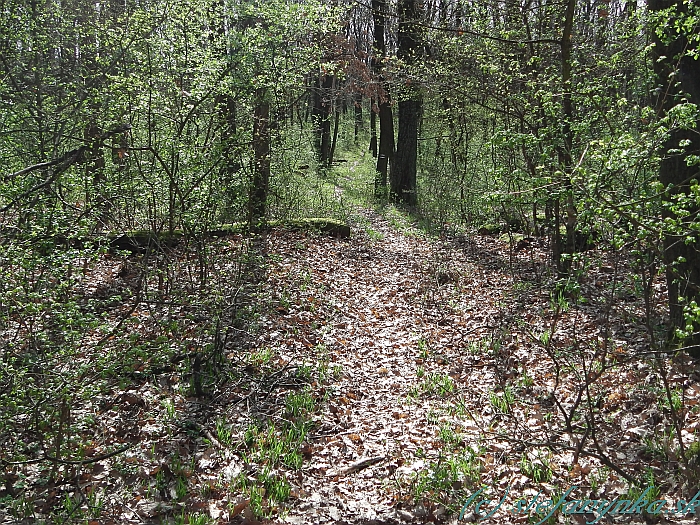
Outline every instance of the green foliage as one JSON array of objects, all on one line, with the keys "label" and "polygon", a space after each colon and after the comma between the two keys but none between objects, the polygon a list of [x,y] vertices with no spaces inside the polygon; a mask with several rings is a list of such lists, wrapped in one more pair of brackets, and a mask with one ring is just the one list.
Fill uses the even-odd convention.
[{"label": "green foliage", "polygon": [[489,392],[489,402],[494,409],[499,412],[505,414],[510,412],[515,400],[515,397],[511,387],[507,386],[501,393]]},{"label": "green foliage", "polygon": [[[179,0],[169,4],[124,4],[101,12],[80,1],[58,5],[36,5],[33,12],[21,3],[5,6],[14,16],[2,20],[0,31],[17,39],[8,63],[13,64],[0,88],[7,110],[3,127],[8,132],[0,147],[8,153],[0,158],[0,172],[13,173],[33,163],[52,159],[78,146],[87,132],[95,136],[128,122],[131,126],[129,134],[118,134],[92,151],[86,168],[81,170],[79,162],[70,166],[56,182],[61,199],[49,192],[31,193],[16,203],[20,205],[35,197],[32,220],[38,231],[50,221],[57,232],[65,222],[71,230],[77,222],[118,231],[138,228],[200,230],[214,224],[244,219],[251,165],[252,96],[256,89],[265,89],[280,120],[275,133],[272,166],[274,172],[271,210],[283,218],[305,214],[314,182],[298,174],[297,165],[313,162],[303,137],[309,133],[293,124],[298,105],[286,109],[284,100],[299,98],[309,70],[319,66],[322,49],[319,35],[336,26],[339,14],[327,4],[270,2],[260,5],[246,2],[222,9],[223,3],[207,0],[193,4]],[[0,187],[0,208],[46,178],[45,170],[33,170],[28,176],[4,179]],[[23,73],[32,63],[35,74],[30,78]],[[55,51],[61,55],[58,62],[47,59]],[[288,191],[298,188],[296,197]]]},{"label": "green foliage", "polygon": [[422,367],[418,367],[417,376],[420,378],[424,378],[418,386],[414,387],[411,391],[411,395],[416,396],[425,395],[430,396],[436,394],[441,397],[445,397],[453,393],[455,389],[455,385],[453,380],[448,374],[432,373],[426,373]]},{"label": "green foliage", "polygon": [[423,469],[406,479],[400,479],[399,483],[406,485],[412,498],[416,502],[429,501],[445,505],[450,512],[458,512],[461,506],[480,479],[481,464],[476,454],[469,450],[463,451],[445,451],[437,461],[432,461]]},{"label": "green foliage", "polygon": [[[268,256],[252,248],[237,253],[238,268],[225,275],[227,285],[213,286],[211,276],[224,266],[204,232],[217,228],[220,235],[243,234],[256,162],[253,151],[254,106],[270,104],[271,168],[266,224],[324,229],[335,223],[289,221],[306,215],[356,221],[375,245],[385,238],[355,208],[372,202],[375,159],[366,151],[367,129],[356,135],[342,107],[356,90],[376,97],[385,87],[395,102],[418,92],[424,101],[418,153],[418,208],[407,210],[379,202],[378,208],[391,226],[410,236],[477,229],[512,242],[547,235],[559,276],[551,279],[550,311],[559,317],[581,307],[593,258],[574,242],[579,234],[599,249],[629,253],[636,277],[606,285],[612,299],[629,290],[651,303],[657,272],[668,269],[671,284],[686,282],[688,258],[671,256],[668,245],[698,245],[700,183],[691,177],[685,188],[659,182],[659,169],[669,158],[696,168],[700,161],[692,139],[669,142],[679,131],[697,132],[698,104],[685,93],[670,90],[684,74],[669,69],[669,78],[655,78],[647,34],[666,47],[683,38],[687,45],[668,61],[698,60],[700,7],[686,0],[661,11],[630,8],[613,13],[577,8],[571,38],[563,34],[564,3],[505,3],[496,17],[491,3],[460,3],[460,23],[432,22],[421,33],[430,54],[407,61],[385,56],[381,81],[370,74],[371,43],[346,38],[360,22],[347,23],[350,10],[324,2],[222,2],[215,0],[154,2],[6,1],[0,10],[0,380],[0,432],[5,460],[44,465],[48,453],[60,458],[44,473],[46,484],[69,477],[71,464],[99,446],[100,415],[111,410],[91,402],[139,380],[167,377],[153,408],[169,434],[198,434],[183,415],[183,396],[207,396],[233,374],[243,384],[251,378],[222,364],[232,344],[230,333],[244,334],[264,324],[264,313],[254,294],[242,298],[250,275],[270,269]],[[282,423],[258,422],[247,427],[240,445],[232,424],[222,416],[214,420],[216,441],[262,465],[254,479],[239,479],[256,516],[272,515],[292,491],[283,469],[301,470],[304,446],[320,401],[308,385],[342,375],[339,364],[331,369],[325,348],[316,361],[300,360],[290,379],[296,389],[279,398]],[[455,453],[463,438],[445,423],[437,431],[447,453],[411,480],[414,498],[457,498],[460,489],[478,481],[479,466],[472,455]],[[324,75],[335,77],[335,91],[320,102],[338,114],[336,166],[320,166],[314,146],[318,123],[306,118],[316,93],[311,84]],[[587,362],[585,352],[563,347],[553,324],[532,337],[568,374],[585,362],[593,376],[608,366],[607,338]],[[189,471],[176,454],[170,461],[171,480],[162,470],[155,474],[154,487],[182,503],[188,496]],[[451,397],[456,387],[451,376],[419,365],[413,396]],[[127,230],[160,246],[132,259],[106,254],[105,241]],[[697,297],[680,295],[683,314],[673,341],[683,345],[697,334],[700,314]],[[676,428],[669,427],[645,440],[646,452],[667,462],[678,456]],[[47,521],[89,520],[81,500],[68,493],[55,502]],[[277,362],[274,349],[262,346],[241,358],[247,375],[270,372]],[[100,290],[89,288],[113,256],[124,263],[115,276],[137,263],[131,283],[109,274]],[[553,476],[543,459],[522,455],[520,470],[538,484]],[[512,413],[516,394],[508,387],[488,393],[490,406],[500,415]],[[467,353],[495,359],[503,348],[496,339],[469,342]],[[657,400],[662,412],[683,415],[683,392],[675,390]],[[15,519],[32,520],[33,504],[23,492],[8,505]],[[133,476],[133,465],[115,458],[115,470]],[[290,309],[293,299],[285,289],[277,298],[280,308]],[[415,354],[427,361],[431,347],[421,338]],[[188,248],[174,256],[167,250],[175,238]],[[526,390],[535,384],[524,369],[517,383]],[[203,523],[207,517],[183,513],[180,522]],[[312,273],[300,276],[302,292],[313,287]],[[647,312],[652,351],[658,349],[651,317]],[[435,278],[450,278],[446,265],[436,265]],[[532,292],[530,281],[515,284],[514,291]],[[456,400],[455,413],[467,414],[466,403]],[[128,401],[138,408],[147,402],[135,395]],[[19,478],[13,488],[27,490],[26,480]],[[305,309],[314,314],[320,306],[312,300]],[[99,520],[99,501],[88,504]],[[696,456],[694,445],[687,450],[688,461]]]},{"label": "green foliage", "polygon": [[522,474],[532,479],[536,484],[548,482],[552,479],[552,471],[546,458],[543,460],[539,458],[533,460],[526,455],[523,455],[520,463],[520,470]]}]

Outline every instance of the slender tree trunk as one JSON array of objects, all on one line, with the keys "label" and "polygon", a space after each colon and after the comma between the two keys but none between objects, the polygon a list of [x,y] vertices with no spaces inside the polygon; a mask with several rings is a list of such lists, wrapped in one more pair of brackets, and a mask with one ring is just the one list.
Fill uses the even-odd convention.
[{"label": "slender tree trunk", "polygon": [[327,74],[324,78],[322,91],[323,95],[322,131],[321,144],[321,164],[330,168],[330,162],[332,145],[331,128],[331,118],[335,105],[334,95],[335,87],[335,77]]},{"label": "slender tree trunk", "polygon": [[376,120],[377,113],[375,110],[376,106],[374,97],[370,102],[370,122],[371,136],[369,148],[369,151],[371,151],[374,158],[377,158],[378,151],[377,130],[377,125]]},{"label": "slender tree trunk", "polygon": [[562,253],[575,253],[575,235],[577,216],[571,180],[572,165],[573,135],[572,123],[573,119],[572,86],[572,37],[576,0],[567,0],[561,44],[562,61],[561,70],[561,76],[563,93],[562,98],[562,133],[563,144],[559,152],[559,161],[564,174],[561,181],[565,194],[565,201],[564,206],[566,213],[564,224],[566,229],[565,247],[563,246],[559,229],[560,208],[559,203],[555,206],[556,214],[555,226],[557,230],[552,237],[552,256],[559,272],[564,273],[568,271],[570,260],[561,258]]},{"label": "slender tree trunk", "polygon": [[331,145],[331,116],[333,108],[333,95],[335,80],[332,75],[325,75],[320,77],[316,80],[313,101],[312,116],[314,123],[315,134],[316,138],[315,143],[321,167],[322,166],[327,166],[330,155]]},{"label": "slender tree trunk", "polygon": [[323,132],[322,126],[323,118],[322,77],[316,77],[312,85],[311,110],[311,116],[314,133],[314,144],[318,157],[322,158],[322,149],[321,145]]},{"label": "slender tree trunk", "polygon": [[255,102],[253,124],[253,144],[254,162],[253,173],[249,203],[249,224],[252,231],[258,229],[260,223],[265,221],[267,210],[267,205],[270,171],[270,124],[269,120],[270,106],[267,97],[267,92],[265,88],[258,88],[255,93]]},{"label": "slender tree trunk", "polygon": [[334,119],[334,124],[332,140],[331,145],[328,162],[328,167],[330,168],[332,164],[334,159],[334,155],[337,143],[338,134],[339,128],[340,112],[336,108]]},{"label": "slender tree trunk", "polygon": [[[664,147],[665,155],[660,163],[659,180],[666,188],[663,216],[677,224],[677,228],[667,233],[664,240],[664,259],[666,264],[670,313],[672,328],[685,328],[684,308],[692,302],[700,303],[700,243],[697,239],[697,231],[692,227],[697,225],[699,210],[691,188],[693,181],[700,180],[700,166],[688,162],[691,155],[700,155],[699,121],[693,129],[673,128]],[[654,52],[655,56],[654,67],[659,83],[663,87],[658,102],[658,109],[665,114],[685,98],[690,103],[700,105],[700,62],[689,55],[697,49],[697,40],[689,41],[687,35],[677,34],[667,43],[656,35],[655,27],[650,32],[655,43]],[[651,12],[659,11],[673,6],[677,8],[668,24],[670,28],[688,12],[682,0],[649,0],[648,5]],[[693,334],[683,341],[693,355],[700,358],[700,325],[693,323]],[[680,218],[672,209],[681,196],[690,204],[683,206],[689,214]]]},{"label": "slender tree trunk", "polygon": [[[385,194],[385,189],[387,185],[389,164],[394,154],[395,148],[393,122],[393,115],[390,97],[388,92],[385,88],[378,94],[379,112],[379,138],[377,162],[376,168],[377,174],[375,181],[375,195],[379,197]],[[385,0],[372,0],[372,5],[374,24],[374,38],[375,56],[373,60],[373,67],[376,74],[382,79],[382,69],[381,61],[386,54],[385,31],[385,20],[387,5]]]},{"label": "slender tree trunk", "polygon": [[362,102],[363,98],[361,93],[359,93],[354,95],[354,139],[356,143],[359,137],[359,133],[362,128],[363,121],[362,118]]},{"label": "slender tree trunk", "polygon": [[393,159],[395,148],[394,136],[393,115],[390,100],[381,101],[379,108],[379,131],[380,129],[377,163],[376,170],[378,175],[375,184],[375,189],[378,195],[384,195],[385,189],[387,185],[389,162]]}]

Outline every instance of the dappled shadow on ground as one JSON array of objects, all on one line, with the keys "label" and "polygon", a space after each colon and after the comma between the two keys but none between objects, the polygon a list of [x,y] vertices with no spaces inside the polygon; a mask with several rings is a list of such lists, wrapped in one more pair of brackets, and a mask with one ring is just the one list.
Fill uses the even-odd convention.
[{"label": "dappled shadow on ground", "polygon": [[[648,360],[649,339],[642,323],[643,309],[625,258],[596,251],[585,255],[589,268],[572,279],[557,279],[548,266],[546,247],[534,242],[515,251],[493,237],[431,238],[403,233],[373,211],[361,211],[363,222],[349,241],[309,234],[274,231],[254,242],[240,237],[220,239],[203,253],[181,249],[145,262],[143,257],[96,259],[76,286],[77,303],[105,315],[104,327],[84,334],[82,354],[74,354],[75,373],[59,358],[71,408],[45,413],[49,426],[36,425],[34,434],[16,434],[30,444],[43,431],[43,445],[21,450],[15,437],[4,436],[5,492],[25,506],[10,509],[20,520],[61,519],[92,513],[100,523],[162,522],[180,517],[228,522],[342,523],[442,522],[458,511],[476,486],[498,478],[517,495],[543,487],[598,486],[607,491],[618,490],[626,476],[641,478],[650,464],[670,497],[685,495],[681,484],[673,485],[661,458],[678,457],[669,437],[673,404],[664,404],[663,380],[686,401],[700,399],[700,377],[685,361]],[[689,409],[683,415],[686,432],[698,425],[697,413]],[[498,514],[494,522],[508,523],[509,514]],[[131,448],[106,458],[107,454],[128,444]],[[21,475],[26,482],[22,493],[16,484]],[[60,434],[59,459],[52,463]]]}]

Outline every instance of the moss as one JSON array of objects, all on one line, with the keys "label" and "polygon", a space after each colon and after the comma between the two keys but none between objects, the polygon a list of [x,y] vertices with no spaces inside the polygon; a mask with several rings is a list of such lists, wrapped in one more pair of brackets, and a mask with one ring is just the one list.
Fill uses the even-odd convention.
[{"label": "moss", "polygon": [[501,226],[497,224],[491,224],[484,224],[478,228],[478,233],[481,235],[495,235],[501,233]]},{"label": "moss", "polygon": [[525,238],[525,235],[521,233],[512,233],[509,235],[508,233],[504,233],[499,236],[499,240],[500,240],[504,242],[510,242],[512,237],[512,239],[513,243],[517,243],[521,241]]},{"label": "moss", "polygon": [[[185,235],[182,230],[176,230],[171,233],[167,232],[153,232],[146,230],[134,230],[123,234],[111,236],[109,240],[110,249],[129,251],[133,253],[142,253],[148,250],[159,250],[176,247]],[[280,228],[296,231],[318,231],[342,238],[350,237],[350,227],[343,222],[328,218],[306,218],[291,220],[272,220],[265,225],[265,229]],[[243,234],[249,232],[248,223],[239,223],[221,224],[205,232],[205,236],[212,237],[223,237],[228,235]]]},{"label": "moss", "polygon": [[233,235],[246,233],[248,230],[248,223],[238,222],[236,223],[229,223],[218,225],[210,229],[207,233],[208,235],[216,237],[223,237],[229,235]]}]

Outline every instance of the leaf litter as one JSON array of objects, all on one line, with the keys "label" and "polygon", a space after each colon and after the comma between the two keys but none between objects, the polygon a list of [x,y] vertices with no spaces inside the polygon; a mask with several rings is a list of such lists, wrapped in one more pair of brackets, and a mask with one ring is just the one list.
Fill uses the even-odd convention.
[{"label": "leaf litter", "polygon": [[[205,256],[186,248],[150,258],[105,255],[92,264],[85,260],[73,294],[98,305],[106,319],[100,329],[84,334],[79,353],[57,372],[95,386],[88,395],[74,394],[54,424],[50,441],[25,450],[17,443],[37,441],[17,427],[14,437],[5,437],[3,501],[22,502],[23,507],[5,505],[6,523],[67,522],[81,511],[88,523],[349,523],[454,522],[467,498],[484,485],[496,499],[507,493],[503,508],[541,493],[550,499],[577,485],[577,498],[612,499],[627,494],[630,478],[653,487],[666,499],[690,499],[697,484],[695,458],[683,462],[674,432],[680,431],[688,455],[699,423],[700,383],[696,367],[684,356],[659,356],[651,352],[643,301],[630,276],[629,264],[620,254],[592,253],[588,270],[551,293],[556,280],[542,245],[514,251],[506,242],[488,236],[428,238],[416,230],[399,231],[382,216],[365,209],[360,227],[349,241],[277,229],[255,241],[239,237],[217,240]],[[662,323],[663,282],[654,283],[652,323]],[[525,522],[528,517],[503,510],[488,518],[489,523]],[[689,516],[666,515],[658,523],[690,523]],[[630,515],[626,522],[643,522],[648,516]],[[96,366],[100,354],[113,358]]]}]

